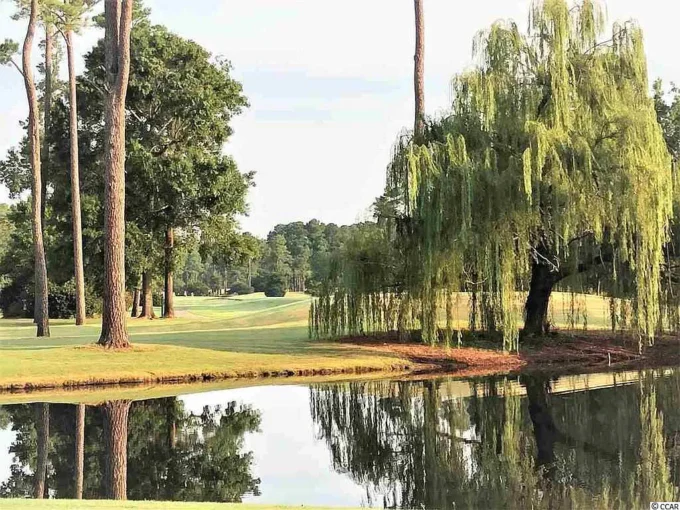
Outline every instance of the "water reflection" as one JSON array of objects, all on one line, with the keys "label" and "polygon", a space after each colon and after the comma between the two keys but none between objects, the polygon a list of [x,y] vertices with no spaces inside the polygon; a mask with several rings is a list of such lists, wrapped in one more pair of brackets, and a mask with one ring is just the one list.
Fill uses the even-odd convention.
[{"label": "water reflection", "polygon": [[[4,497],[30,497],[36,494],[59,498],[155,499],[160,500],[240,502],[244,494],[258,494],[260,481],[251,474],[252,453],[242,451],[243,435],[259,429],[260,413],[247,406],[241,406],[233,402],[224,407],[206,405],[201,414],[186,413],[181,402],[175,397],[137,402],[111,401],[95,406],[56,404],[11,405],[0,408],[0,425],[10,426],[17,433],[8,453],[13,456],[9,478],[0,484],[0,494]],[[49,440],[43,432],[50,423]]]},{"label": "water reflection", "polygon": [[524,375],[515,386],[504,380],[485,381],[480,387],[474,387],[470,397],[458,398],[447,381],[409,382],[367,382],[333,386],[314,386],[311,391],[311,408],[320,436],[328,445],[336,470],[345,472],[365,488],[370,504],[392,508],[641,508],[653,501],[677,501],[680,481],[680,384],[677,376],[655,380],[650,374],[630,386],[552,395],[550,378]]},{"label": "water reflection", "polygon": [[[13,497],[97,498],[237,502],[247,499],[252,502],[311,504],[397,508],[622,508],[644,508],[652,501],[680,500],[680,371],[632,374],[634,381],[625,385],[600,384],[602,379],[555,379],[539,375],[471,380],[377,381],[311,385],[308,390],[286,386],[216,392],[195,397],[175,397],[133,402],[118,399],[94,405],[38,404],[0,406],[0,445],[4,432],[13,431],[6,450],[11,460],[7,475],[0,474],[0,496]],[[294,440],[296,445],[284,456],[274,454],[271,441]],[[273,411],[285,403],[286,420]],[[261,484],[271,493],[259,497]],[[587,389],[594,381],[603,387]],[[293,473],[295,501],[291,499]],[[334,476],[319,477],[320,471]]]}]

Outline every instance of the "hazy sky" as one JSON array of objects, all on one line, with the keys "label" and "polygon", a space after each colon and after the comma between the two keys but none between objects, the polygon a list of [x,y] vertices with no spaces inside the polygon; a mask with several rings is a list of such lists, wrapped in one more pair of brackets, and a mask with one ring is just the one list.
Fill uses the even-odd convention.
[{"label": "hazy sky", "polygon": [[[383,190],[385,169],[394,141],[402,128],[412,125],[413,0],[146,0],[155,21],[233,61],[235,77],[241,81],[252,106],[234,122],[235,133],[226,149],[234,157],[243,171],[255,170],[257,187],[250,193],[250,216],[242,221],[244,229],[263,236],[277,223],[316,218],[326,222],[351,223],[366,216],[369,205]],[[530,0],[424,0],[426,21],[426,109],[430,115],[447,108],[450,77],[471,65],[471,42],[475,32],[502,17],[525,21]],[[644,30],[651,77],[680,83],[680,65],[675,42],[680,2],[668,0],[610,0],[607,5],[610,21],[636,18]],[[26,101],[20,76],[13,68],[0,68],[0,156],[21,137],[18,121],[26,117]],[[10,21],[11,2],[0,2],[0,40],[22,38],[26,23]],[[92,29],[76,40],[80,52],[87,51],[101,34]],[[0,200],[6,200],[6,190],[0,190]]]}]

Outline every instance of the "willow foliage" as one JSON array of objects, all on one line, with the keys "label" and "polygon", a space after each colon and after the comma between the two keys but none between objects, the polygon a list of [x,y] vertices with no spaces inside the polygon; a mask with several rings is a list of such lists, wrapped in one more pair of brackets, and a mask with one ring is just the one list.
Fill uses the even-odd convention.
[{"label": "willow foliage", "polygon": [[[482,307],[486,328],[502,331],[506,348],[517,349],[522,313],[522,293],[531,283],[532,265],[546,266],[556,280],[608,263],[613,270],[612,280],[630,274],[636,325],[642,335],[652,341],[659,321],[660,272],[673,204],[671,162],[650,96],[642,33],[635,23],[615,24],[607,35],[602,7],[592,0],[571,6],[564,0],[546,0],[533,2],[526,34],[512,21],[497,22],[474,40],[475,68],[454,77],[451,114],[431,126],[419,144],[407,135],[398,143],[388,171],[387,195],[396,197],[398,222],[394,249],[404,264],[402,276],[388,275],[379,287],[374,281],[370,292],[386,292],[399,297],[399,309],[418,306],[417,322],[425,341],[435,342],[438,332],[437,313],[449,292],[472,290]],[[364,282],[343,287],[342,294],[353,299],[366,300]],[[396,282],[400,292],[387,287]]]}]

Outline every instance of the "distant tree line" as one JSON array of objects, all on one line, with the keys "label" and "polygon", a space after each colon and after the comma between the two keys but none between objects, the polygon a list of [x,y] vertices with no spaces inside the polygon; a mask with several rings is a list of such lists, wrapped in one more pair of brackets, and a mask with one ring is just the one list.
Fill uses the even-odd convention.
[{"label": "distant tree line", "polygon": [[[238,241],[242,245],[237,249],[227,247],[227,253],[195,244],[186,247],[178,256],[175,277],[175,289],[178,294],[196,295],[243,294],[258,292],[279,295],[288,291],[316,293],[330,269],[334,254],[343,250],[348,240],[353,239],[359,230],[369,228],[371,224],[361,224],[341,226],[332,223],[326,224],[314,219],[306,223],[298,222],[277,225],[269,233],[266,239],[259,239],[244,233]],[[239,255],[229,258],[229,253]]]}]

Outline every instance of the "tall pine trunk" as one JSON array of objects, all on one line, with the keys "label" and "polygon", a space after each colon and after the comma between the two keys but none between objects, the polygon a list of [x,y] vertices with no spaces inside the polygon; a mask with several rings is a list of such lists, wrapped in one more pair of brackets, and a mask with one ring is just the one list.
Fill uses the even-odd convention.
[{"label": "tall pine trunk", "polygon": [[425,30],[424,19],[423,0],[414,0],[415,12],[415,18],[416,40],[414,62],[414,81],[415,103],[415,116],[414,133],[417,140],[423,136],[424,132],[424,69],[425,51],[424,46]]},{"label": "tall pine trunk", "polygon": [[163,315],[164,318],[175,318],[174,307],[174,233],[172,227],[168,227],[166,231],[165,248],[165,295]]},{"label": "tall pine trunk", "polygon": [[153,279],[152,275],[149,271],[145,271],[142,275],[141,307],[141,313],[138,318],[146,318],[150,319],[155,318],[155,315],[153,305],[153,298],[152,289]]},{"label": "tall pine trunk", "polygon": [[44,80],[44,95],[43,140],[42,163],[42,177],[41,192],[42,196],[41,207],[41,220],[44,226],[45,220],[45,216],[47,185],[47,181],[49,177],[50,155],[50,140],[52,97],[53,73],[53,46],[54,28],[48,21],[45,25]]},{"label": "tall pine trunk", "polygon": [[32,173],[32,229],[34,253],[34,276],[35,284],[34,321],[37,325],[37,337],[49,337],[48,289],[47,274],[43,237],[42,208],[42,199],[41,152],[39,126],[39,109],[31,59],[32,50],[39,8],[37,0],[31,0],[29,22],[22,52],[22,60],[23,74],[29,109],[28,132]]},{"label": "tall pine trunk", "polygon": [[37,443],[37,456],[34,481],[34,499],[43,499],[47,491],[46,484],[48,459],[49,445],[49,404],[45,403],[36,404],[36,421]]},{"label": "tall pine trunk", "polygon": [[85,420],[85,404],[76,404],[76,423],[75,429],[76,433],[75,444],[75,490],[74,499],[82,499],[83,491],[84,467],[84,442]]},{"label": "tall pine trunk", "polygon": [[127,445],[129,401],[110,401],[103,405],[104,423],[104,434],[106,458],[104,483],[107,499],[122,500],[127,499]]},{"label": "tall pine trunk", "polygon": [[83,262],[82,229],[80,194],[79,169],[78,128],[75,60],[73,45],[73,30],[67,30],[65,36],[68,64],[69,86],[70,146],[70,165],[71,199],[74,261],[74,270],[76,289],[76,325],[84,325],[86,317],[84,271]]},{"label": "tall pine trunk", "polygon": [[129,77],[130,55],[130,37],[133,0],[105,0],[105,63],[109,87],[105,107],[105,192],[104,215],[104,282],[102,328],[99,344],[109,348],[124,348],[129,346],[129,338],[126,323],[125,280],[125,103]]}]

